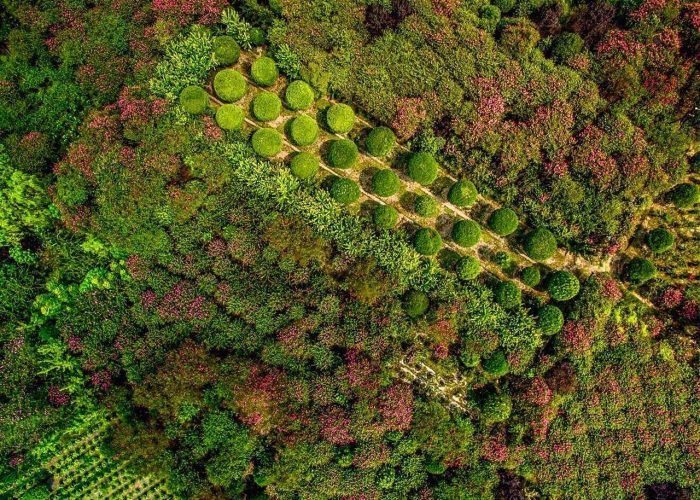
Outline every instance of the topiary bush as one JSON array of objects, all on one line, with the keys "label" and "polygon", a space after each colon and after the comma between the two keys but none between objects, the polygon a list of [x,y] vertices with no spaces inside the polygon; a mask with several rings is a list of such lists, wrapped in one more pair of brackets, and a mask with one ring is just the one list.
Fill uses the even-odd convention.
[{"label": "topiary bush", "polygon": [[564,322],[564,317],[562,311],[556,306],[548,304],[539,309],[538,315],[537,326],[543,335],[553,335],[557,333],[562,329]]},{"label": "topiary bush", "polygon": [[372,182],[372,191],[379,196],[384,197],[392,196],[397,193],[400,188],[401,184],[400,180],[397,174],[392,169],[383,169],[378,171],[373,175]]},{"label": "topiary bush", "polygon": [[234,102],[240,100],[245,94],[247,90],[247,82],[241,73],[233,69],[225,69],[220,71],[215,75],[214,82],[214,90],[219,99],[226,102]]},{"label": "topiary bush", "polygon": [[414,237],[414,247],[417,252],[422,255],[433,255],[437,253],[442,246],[442,239],[439,233],[435,230],[431,228],[421,228],[416,233]]},{"label": "topiary bush", "polygon": [[298,152],[292,159],[290,163],[290,170],[296,177],[302,180],[310,179],[316,175],[319,169],[319,159],[314,155],[307,152]]},{"label": "topiary bush", "polygon": [[218,109],[215,118],[218,125],[225,130],[238,130],[241,128],[244,121],[244,112],[240,107],[234,104],[223,104]]},{"label": "topiary bush", "polygon": [[379,126],[371,130],[367,136],[365,142],[365,150],[371,155],[377,157],[382,157],[387,155],[392,149],[396,143],[396,137],[392,130],[385,126]]},{"label": "topiary bush", "polygon": [[470,220],[458,220],[453,226],[451,236],[455,243],[463,247],[471,247],[475,245],[480,241],[481,235],[481,228],[477,222]]},{"label": "topiary bush", "polygon": [[684,209],[690,208],[700,201],[700,187],[691,183],[683,183],[675,186],[668,194],[668,198],[677,208]]},{"label": "topiary bush", "polygon": [[326,155],[326,162],[332,167],[342,169],[346,169],[352,167],[357,161],[359,154],[358,149],[355,143],[348,139],[338,139],[330,142]]},{"label": "topiary bush", "polygon": [[252,108],[253,114],[257,120],[265,122],[277,119],[281,113],[282,105],[280,98],[276,95],[270,92],[261,92],[255,96],[252,102]]},{"label": "topiary bush", "polygon": [[475,279],[481,273],[481,266],[479,260],[473,256],[464,256],[456,263],[455,271],[460,280],[467,281]]},{"label": "topiary bush", "polygon": [[494,290],[494,299],[503,309],[512,309],[520,306],[522,299],[521,291],[512,281],[501,281],[496,286]]},{"label": "topiary bush", "polygon": [[266,57],[262,57],[253,62],[251,69],[251,78],[258,84],[264,86],[270,86],[274,84],[279,75],[277,67],[273,59]]},{"label": "topiary bush", "polygon": [[333,181],[330,187],[330,193],[331,197],[341,204],[346,205],[350,204],[358,200],[360,196],[360,188],[353,180],[341,177],[336,177]]},{"label": "topiary bush", "polygon": [[560,301],[566,301],[571,299],[577,295],[580,289],[580,283],[577,277],[567,271],[556,271],[548,278],[547,289],[553,300]]},{"label": "topiary bush", "polygon": [[634,257],[628,264],[626,270],[627,280],[634,284],[641,284],[655,277],[657,270],[653,263],[646,259],[638,257]]},{"label": "topiary bush", "polygon": [[289,127],[289,133],[291,141],[296,145],[302,147],[311,145],[317,140],[319,133],[319,128],[316,120],[309,116],[305,115],[300,115],[291,120]]},{"label": "topiary bush", "polygon": [[310,85],[301,80],[297,80],[290,83],[285,90],[285,101],[290,109],[295,110],[305,110],[311,107],[315,98],[314,92]]},{"label": "topiary bush", "polygon": [[656,228],[648,233],[646,239],[649,248],[655,253],[664,253],[673,247],[674,243],[674,235],[664,228]]},{"label": "topiary bush", "polygon": [[517,215],[511,208],[503,207],[494,211],[490,216],[487,223],[490,229],[499,236],[507,236],[513,233],[518,227],[518,223],[519,223]]},{"label": "topiary bush", "polygon": [[506,421],[510,417],[512,410],[512,401],[510,396],[506,393],[490,393],[484,400],[481,408],[482,418],[485,423],[489,424]]},{"label": "topiary bush", "polygon": [[266,158],[274,157],[281,152],[283,143],[281,134],[274,129],[270,128],[260,128],[253,135],[251,141],[252,146],[255,152],[259,155]]},{"label": "topiary bush", "polygon": [[179,98],[179,103],[186,112],[193,114],[201,114],[206,110],[209,103],[209,96],[203,88],[195,85],[191,85],[184,88],[181,92]]},{"label": "topiary bush", "polygon": [[377,205],[373,211],[372,216],[374,224],[380,228],[387,229],[393,228],[397,224],[399,216],[398,211],[393,207],[389,205]]},{"label": "topiary bush", "polygon": [[550,231],[544,228],[537,228],[526,235],[523,247],[526,254],[532,259],[536,261],[544,261],[550,258],[556,253],[557,247],[556,239]]},{"label": "topiary bush", "polygon": [[235,64],[238,60],[240,56],[240,47],[231,36],[224,35],[220,36],[214,37],[213,42],[213,50],[217,63],[221,65],[228,65]]},{"label": "topiary bush", "polygon": [[435,180],[437,178],[438,166],[437,162],[431,154],[424,152],[418,152],[411,155],[408,164],[408,174],[410,178],[424,186],[430,186]]},{"label": "topiary bush", "polygon": [[348,104],[338,103],[329,107],[326,111],[326,124],[332,132],[342,134],[350,132],[354,126],[355,120],[355,115],[353,110]]},{"label": "topiary bush", "polygon": [[472,182],[463,178],[454,183],[449,190],[447,198],[449,202],[458,207],[463,207],[471,205],[476,201],[477,196],[477,192],[476,188]]},{"label": "topiary bush", "polygon": [[415,319],[425,314],[429,307],[430,303],[426,294],[417,290],[411,290],[404,296],[403,305],[404,310],[409,317]]},{"label": "topiary bush", "polygon": [[498,350],[482,361],[482,366],[485,372],[489,374],[492,377],[497,378],[507,374],[510,368],[503,350]]},{"label": "topiary bush", "polygon": [[530,267],[524,268],[521,273],[521,279],[523,283],[532,288],[536,287],[541,281],[541,272],[538,266],[531,266]]},{"label": "topiary bush", "polygon": [[430,218],[434,217],[439,213],[439,209],[437,201],[433,197],[429,195],[424,194],[416,197],[414,204],[414,209],[417,214],[422,217]]}]

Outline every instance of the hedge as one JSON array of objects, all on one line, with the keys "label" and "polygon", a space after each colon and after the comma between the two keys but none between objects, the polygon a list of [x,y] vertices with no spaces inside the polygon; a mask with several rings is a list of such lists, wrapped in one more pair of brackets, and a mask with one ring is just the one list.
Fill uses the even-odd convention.
[{"label": "hedge", "polygon": [[521,273],[521,279],[524,284],[532,288],[536,287],[541,281],[541,272],[538,266],[531,266],[530,267],[524,268]]},{"label": "hedge", "polygon": [[548,304],[539,309],[538,315],[537,326],[543,335],[553,335],[557,333],[562,329],[564,322],[564,317],[561,309],[553,305]]},{"label": "hedge", "polygon": [[627,265],[626,272],[627,279],[634,284],[641,284],[655,277],[657,270],[653,263],[646,259],[638,257],[634,257]]},{"label": "hedge", "polygon": [[481,235],[481,228],[477,222],[470,220],[458,220],[453,226],[451,234],[452,238],[457,245],[464,247],[472,247],[480,241]]},{"label": "hedge", "polygon": [[442,248],[442,239],[439,233],[435,230],[431,228],[421,228],[416,233],[414,237],[414,247],[419,254],[424,255],[434,255]]},{"label": "hedge", "polygon": [[370,131],[365,140],[365,150],[371,155],[377,157],[382,157],[387,155],[392,149],[396,143],[396,137],[392,130],[385,126],[379,126]]},{"label": "hedge", "polygon": [[355,120],[355,115],[353,110],[348,104],[338,103],[329,107],[326,112],[326,122],[330,130],[336,133],[344,134],[352,130]]},{"label": "hedge", "polygon": [[350,204],[358,200],[360,196],[360,188],[353,180],[341,177],[335,177],[330,187],[330,193],[331,197],[341,204],[346,205]]},{"label": "hedge", "polygon": [[525,253],[532,259],[536,261],[544,261],[552,257],[557,252],[557,241],[553,234],[548,230],[544,228],[536,228],[525,237],[524,245],[523,245]]},{"label": "hedge", "polygon": [[500,377],[508,373],[509,369],[510,368],[503,350],[498,350],[482,361],[482,366],[485,372],[486,372],[493,377]]},{"label": "hedge", "polygon": [[380,204],[374,208],[372,216],[375,225],[381,228],[388,229],[393,228],[397,224],[399,217],[398,211],[393,207],[389,205],[384,205]]},{"label": "hedge", "polygon": [[521,290],[511,281],[501,281],[496,286],[494,290],[494,297],[496,302],[505,309],[513,309],[521,305],[522,299]]},{"label": "hedge", "polygon": [[451,187],[447,197],[449,202],[458,207],[463,207],[471,205],[476,201],[477,195],[477,189],[471,181],[463,179],[455,182]]},{"label": "hedge", "polygon": [[297,80],[290,83],[285,90],[285,101],[288,107],[293,110],[305,110],[311,107],[314,101],[315,95],[313,89],[305,82],[301,80]]},{"label": "hedge", "polygon": [[206,110],[209,103],[209,96],[204,89],[196,85],[191,85],[184,88],[180,94],[179,99],[180,104],[186,112],[193,114],[201,114]]},{"label": "hedge", "polygon": [[700,187],[691,183],[684,183],[676,185],[668,194],[668,197],[671,202],[679,208],[684,209],[690,208],[700,201]]},{"label": "hedge", "polygon": [[319,169],[319,159],[314,155],[307,152],[299,152],[291,159],[290,166],[291,171],[298,179],[305,180],[314,177],[317,173]]},{"label": "hedge", "polygon": [[247,82],[241,73],[233,69],[225,69],[220,71],[215,75],[214,82],[214,90],[216,94],[222,101],[229,102],[234,102],[239,100],[245,95],[247,88]]},{"label": "hedge", "polygon": [[264,86],[270,86],[274,84],[279,75],[277,67],[273,59],[266,57],[262,57],[253,62],[251,69],[251,78],[258,84]]},{"label": "hedge", "polygon": [[269,158],[275,156],[281,152],[283,143],[281,134],[274,129],[270,128],[261,128],[254,133],[251,140],[252,147],[257,154],[263,157]]},{"label": "hedge", "polygon": [[411,290],[404,296],[403,305],[404,310],[408,316],[414,319],[423,315],[428,310],[430,303],[426,294],[417,290]]},{"label": "hedge", "polygon": [[291,141],[296,145],[302,147],[311,145],[317,140],[319,133],[319,128],[316,120],[309,116],[305,115],[300,115],[291,120],[289,127],[289,133]]},{"label": "hedge", "polygon": [[417,214],[422,217],[430,218],[434,217],[439,213],[439,209],[437,201],[433,197],[429,195],[424,194],[416,197],[414,204],[414,209]]},{"label": "hedge", "polygon": [[506,207],[502,207],[494,211],[490,216],[487,223],[490,229],[498,235],[501,236],[507,236],[513,233],[518,227],[518,223],[519,223],[517,214],[511,209]]},{"label": "hedge", "polygon": [[326,154],[326,162],[332,167],[342,169],[346,169],[352,167],[358,159],[359,154],[358,149],[355,143],[348,139],[337,139],[331,141]]},{"label": "hedge", "polygon": [[408,174],[410,178],[424,186],[430,186],[435,180],[437,178],[438,166],[437,162],[431,154],[424,152],[418,152],[411,155],[408,164]]},{"label": "hedge", "polygon": [[270,92],[261,92],[255,96],[252,102],[252,108],[253,114],[257,120],[265,122],[277,119],[281,113],[282,105],[280,98],[276,95]]},{"label": "hedge", "polygon": [[238,130],[241,128],[244,121],[244,112],[240,107],[234,104],[224,104],[219,107],[215,116],[217,124],[224,130]]},{"label": "hedge", "polygon": [[556,271],[548,278],[547,289],[553,300],[560,301],[566,301],[571,299],[577,295],[580,289],[580,283],[577,277],[567,271]]},{"label": "hedge", "polygon": [[455,271],[460,280],[467,281],[475,279],[481,273],[481,266],[479,260],[473,256],[464,256],[456,263]]},{"label": "hedge", "polygon": [[240,56],[240,47],[231,36],[223,35],[222,36],[218,36],[213,39],[213,50],[217,63],[221,65],[230,65],[236,63]]},{"label": "hedge", "polygon": [[512,401],[510,397],[507,393],[490,393],[485,399],[482,405],[481,411],[483,420],[488,424],[506,421],[510,417],[512,410]]},{"label": "hedge", "polygon": [[648,233],[646,238],[649,248],[655,253],[664,253],[673,247],[674,243],[674,235],[664,228],[656,228]]},{"label": "hedge", "polygon": [[392,196],[397,193],[400,188],[401,184],[399,177],[392,169],[383,169],[378,171],[373,175],[372,182],[372,190],[377,196],[386,197]]}]

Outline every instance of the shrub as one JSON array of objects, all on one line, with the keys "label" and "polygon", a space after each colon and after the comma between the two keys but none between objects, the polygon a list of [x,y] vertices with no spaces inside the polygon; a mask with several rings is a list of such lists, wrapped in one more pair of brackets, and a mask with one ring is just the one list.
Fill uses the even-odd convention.
[{"label": "shrub", "polygon": [[442,246],[442,239],[439,233],[435,230],[431,228],[421,228],[416,233],[414,237],[414,247],[417,252],[422,255],[433,255],[437,253]]},{"label": "shrub", "polygon": [[329,107],[326,112],[326,122],[331,131],[342,134],[347,133],[353,128],[355,120],[355,113],[349,105],[341,103],[337,103]]},{"label": "shrub", "polygon": [[241,73],[233,69],[225,69],[220,71],[215,75],[214,82],[214,90],[217,96],[222,100],[228,102],[234,102],[239,100],[245,95],[247,88],[247,82]]},{"label": "shrub", "polygon": [[490,229],[498,235],[501,236],[507,236],[515,232],[518,226],[518,218],[516,213],[511,208],[503,207],[494,211],[490,216],[487,223]]},{"label": "shrub", "polygon": [[397,224],[399,216],[398,211],[393,207],[389,205],[378,205],[373,211],[373,221],[375,225],[381,228],[389,229],[394,227]]},{"label": "shrub", "polygon": [[221,65],[230,65],[236,63],[240,56],[240,47],[231,36],[222,35],[224,36],[218,36],[213,39],[213,50],[217,63]]},{"label": "shrub", "polygon": [[270,128],[261,128],[254,133],[251,140],[254,151],[259,155],[268,158],[276,156],[282,149],[282,139],[281,134],[274,129]]},{"label": "shrub", "polygon": [[252,46],[257,47],[261,46],[265,44],[266,38],[265,32],[262,28],[256,27],[252,27],[250,30],[250,42]]},{"label": "shrub", "polygon": [[180,94],[179,99],[180,104],[186,112],[193,114],[201,114],[206,110],[209,102],[209,96],[203,88],[195,85],[191,85],[184,88]]},{"label": "shrub", "polygon": [[541,272],[538,266],[530,266],[522,270],[521,277],[522,282],[528,286],[532,288],[536,287],[541,281]]},{"label": "shrub", "polygon": [[556,37],[552,46],[551,54],[553,59],[560,64],[564,63],[582,51],[584,46],[584,41],[577,33],[565,32]]},{"label": "shrub", "polygon": [[480,241],[481,235],[481,230],[479,224],[471,220],[458,220],[453,226],[451,234],[454,242],[463,247],[472,247]]},{"label": "shrub", "polygon": [[512,401],[509,395],[505,393],[490,393],[485,399],[481,408],[483,420],[488,424],[502,422],[509,418],[512,410]]},{"label": "shrub", "polygon": [[385,126],[379,126],[371,130],[367,136],[365,142],[365,148],[370,155],[377,157],[382,157],[387,155],[393,148],[396,142],[396,137],[392,130]]},{"label": "shrub", "polygon": [[353,180],[341,177],[336,177],[333,181],[330,187],[330,193],[331,197],[341,204],[346,205],[350,204],[358,200],[360,196],[360,188]]},{"label": "shrub", "polygon": [[331,167],[343,169],[349,168],[353,166],[357,160],[359,155],[357,146],[354,142],[348,139],[339,139],[331,141],[327,151],[326,160]]},{"label": "shrub", "polygon": [[521,303],[522,299],[521,295],[521,291],[512,281],[501,281],[496,286],[494,290],[494,297],[496,302],[504,309],[512,309],[518,307]]},{"label": "shrub", "polygon": [[411,290],[404,296],[403,305],[404,310],[408,316],[415,319],[423,315],[428,310],[430,303],[426,294],[417,290]]},{"label": "shrub", "polygon": [[224,104],[218,108],[215,119],[218,125],[225,130],[239,130],[244,122],[244,112],[240,107],[234,104]]},{"label": "shrub", "polygon": [[471,181],[463,179],[464,180],[459,180],[453,184],[448,193],[448,201],[458,207],[462,207],[472,205],[475,201],[477,197],[477,189]]},{"label": "shrub", "polygon": [[502,350],[498,350],[482,361],[482,367],[487,373],[493,377],[500,377],[509,372],[509,365],[505,355]]},{"label": "shrub", "polygon": [[266,57],[260,57],[251,65],[251,78],[258,84],[264,86],[270,86],[274,84],[279,75],[277,67],[273,59]]},{"label": "shrub", "polygon": [[434,182],[437,177],[438,165],[433,156],[428,153],[423,152],[419,152],[411,155],[408,165],[408,174],[410,178],[424,186],[428,186]]},{"label": "shrub", "polygon": [[300,115],[293,119],[292,120],[289,126],[289,132],[292,142],[298,146],[308,146],[312,144],[317,140],[319,132],[319,128],[316,120],[309,116],[305,115]]},{"label": "shrub", "polygon": [[437,202],[432,196],[423,194],[416,197],[414,204],[414,209],[416,213],[422,217],[435,217],[439,212],[439,210]]},{"label": "shrub", "polygon": [[555,301],[567,301],[574,297],[578,294],[580,287],[580,283],[577,277],[567,271],[555,271],[548,280],[547,288],[550,295]]},{"label": "shrub", "polygon": [[293,157],[290,163],[291,172],[299,179],[304,180],[314,177],[319,169],[319,159],[314,155],[307,152],[300,152]]},{"label": "shrub", "polygon": [[638,257],[634,257],[628,264],[626,270],[627,279],[632,283],[637,284],[643,283],[653,278],[656,274],[656,268],[653,263],[646,259]]},{"label": "shrub", "polygon": [[553,335],[557,333],[562,329],[564,322],[564,317],[561,309],[553,305],[548,304],[539,309],[538,316],[537,325],[543,335]]},{"label": "shrub", "polygon": [[375,173],[372,179],[372,191],[379,196],[386,197],[396,194],[400,188],[401,183],[397,174],[392,169],[382,169]]},{"label": "shrub", "polygon": [[[57,177],[56,186],[56,192],[60,201],[69,206],[76,206],[86,202],[89,196],[87,183],[81,174],[64,174]],[[9,238],[0,238],[0,242],[5,243]]]},{"label": "shrub", "polygon": [[506,13],[511,11],[515,7],[516,0],[494,0],[490,3],[497,7],[502,13]]},{"label": "shrub", "polygon": [[274,120],[279,117],[282,107],[280,98],[276,95],[270,92],[261,92],[254,97],[252,104],[252,108],[253,114],[257,120],[265,122]]},{"label": "shrub", "polygon": [[313,89],[305,82],[301,80],[297,80],[290,83],[287,87],[285,93],[285,100],[289,108],[293,110],[306,110],[313,104],[315,96]]},{"label": "shrub", "polygon": [[525,239],[524,246],[525,253],[531,258],[536,261],[544,261],[552,257],[555,253],[557,249],[557,244],[556,239],[550,231],[544,228],[536,228],[527,235]]},{"label": "shrub", "polygon": [[493,262],[499,267],[504,270],[508,269],[512,264],[512,260],[511,255],[504,251],[497,251],[493,258]]},{"label": "shrub", "polygon": [[467,281],[475,279],[481,272],[481,268],[479,260],[473,256],[464,256],[457,262],[455,270],[458,277],[462,280]]},{"label": "shrub", "polygon": [[684,209],[690,208],[700,200],[700,189],[697,185],[689,183],[683,183],[677,185],[669,192],[668,197],[671,202],[679,208]]},{"label": "shrub", "polygon": [[657,228],[647,233],[647,244],[654,253],[662,253],[667,251],[673,247],[674,243],[674,235],[664,228]]}]

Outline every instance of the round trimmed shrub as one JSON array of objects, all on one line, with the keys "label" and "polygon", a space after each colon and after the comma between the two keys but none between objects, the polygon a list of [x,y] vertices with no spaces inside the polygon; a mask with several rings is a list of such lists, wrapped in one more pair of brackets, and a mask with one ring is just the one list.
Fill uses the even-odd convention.
[{"label": "round trimmed shrub", "polygon": [[669,192],[668,197],[671,202],[677,207],[682,209],[686,209],[691,207],[700,201],[700,187],[691,183],[683,183],[677,185]]},{"label": "round trimmed shrub", "polygon": [[475,279],[481,273],[481,266],[479,260],[473,256],[463,256],[457,263],[455,269],[456,273],[460,280],[467,281]]},{"label": "round trimmed shrub", "polygon": [[486,372],[493,377],[500,377],[509,372],[509,364],[503,351],[498,350],[482,361],[482,366],[485,372]]},{"label": "round trimmed shrub", "polygon": [[439,212],[438,203],[432,196],[423,194],[416,197],[414,204],[414,209],[416,213],[422,217],[435,217]]},{"label": "round trimmed shrub", "polygon": [[234,104],[224,104],[219,107],[215,116],[217,124],[224,130],[238,130],[241,128],[244,121],[244,112],[240,107]]},{"label": "round trimmed shrub", "polygon": [[557,249],[557,244],[556,239],[550,231],[544,228],[536,228],[525,237],[524,245],[523,246],[526,254],[535,261],[544,261],[552,257],[555,253]]},{"label": "round trimmed shrub", "polygon": [[409,317],[414,319],[419,317],[426,313],[430,304],[429,300],[426,294],[417,290],[411,290],[404,296],[403,305],[404,310]]},{"label": "round trimmed shrub", "polygon": [[487,223],[490,229],[499,236],[507,236],[513,233],[518,227],[518,215],[511,209],[506,207],[502,207],[491,213]]},{"label": "round trimmed shrub", "polygon": [[352,167],[354,165],[358,158],[359,153],[356,144],[351,140],[345,139],[332,140],[327,150],[326,159],[329,165],[334,168],[345,169]]},{"label": "round trimmed shrub", "polygon": [[408,164],[408,174],[410,178],[424,186],[428,186],[434,182],[437,177],[438,165],[436,161],[432,155],[426,152],[419,152],[411,155]]},{"label": "round trimmed shrub", "polygon": [[641,284],[656,276],[656,268],[653,263],[646,259],[638,257],[634,257],[628,264],[626,270],[627,280],[634,284]]},{"label": "round trimmed shrub", "polygon": [[342,134],[347,133],[352,130],[355,120],[355,115],[353,110],[348,104],[338,103],[329,107],[326,112],[326,122],[331,131]]},{"label": "round trimmed shrub", "polygon": [[453,226],[451,235],[454,242],[463,247],[472,247],[480,241],[481,235],[481,229],[478,223],[472,220],[458,220]]},{"label": "round trimmed shrub", "polygon": [[254,133],[251,140],[252,147],[257,154],[263,157],[268,158],[273,157],[280,153],[282,149],[282,135],[274,129],[270,128],[261,128]]},{"label": "round trimmed shrub", "polygon": [[213,43],[213,50],[217,63],[221,65],[230,65],[236,63],[240,56],[240,47],[231,36],[222,35],[214,38]]},{"label": "round trimmed shrub", "polygon": [[372,191],[379,196],[384,197],[392,196],[397,193],[400,188],[401,184],[399,177],[392,169],[382,169],[375,173],[372,179]]},{"label": "round trimmed shrub", "polygon": [[647,244],[654,253],[664,253],[673,247],[674,243],[674,235],[664,228],[657,228],[647,233]]},{"label": "round trimmed shrub", "polygon": [[379,126],[371,130],[367,136],[365,142],[365,148],[370,155],[377,157],[382,157],[387,155],[392,149],[396,143],[396,137],[392,130],[385,126]]},{"label": "round trimmed shrub", "polygon": [[341,204],[346,205],[350,204],[358,200],[360,196],[360,188],[353,180],[341,177],[336,177],[330,187],[330,193],[331,197]]},{"label": "round trimmed shrub", "polygon": [[538,266],[531,266],[530,267],[524,268],[521,273],[521,279],[524,284],[532,288],[536,287],[541,281],[541,272]]},{"label": "round trimmed shrub", "polygon": [[201,114],[206,110],[209,103],[209,96],[203,88],[195,85],[191,85],[184,88],[179,95],[179,102],[185,111],[192,114]]},{"label": "round trimmed shrub", "polygon": [[290,83],[285,90],[285,101],[290,109],[295,110],[306,110],[313,104],[315,96],[313,89],[305,82],[301,80],[297,80]]},{"label": "round trimmed shrub", "polygon": [[437,253],[442,246],[442,239],[439,233],[435,230],[431,228],[421,228],[416,233],[414,237],[414,247],[417,252],[422,255],[433,255]]},{"label": "round trimmed shrub", "polygon": [[570,32],[565,32],[560,34],[555,39],[551,51],[551,55],[554,60],[559,63],[564,63],[574,56],[580,53],[584,47],[584,41],[578,34]]},{"label": "round trimmed shrub", "polygon": [[277,67],[273,59],[266,57],[262,57],[253,62],[251,69],[251,78],[258,84],[264,86],[270,86],[274,84],[279,75]]},{"label": "round trimmed shrub", "polygon": [[265,122],[274,120],[279,117],[282,106],[281,101],[278,96],[270,92],[261,92],[254,97],[252,104],[252,108],[253,114],[257,120]]},{"label": "round trimmed shrub", "polygon": [[496,286],[494,290],[494,299],[503,309],[512,309],[518,307],[521,303],[522,300],[521,291],[512,281],[501,281]]},{"label": "round trimmed shrub", "polygon": [[458,207],[462,207],[472,205],[475,201],[477,197],[477,192],[476,188],[472,182],[463,178],[454,183],[449,190],[447,198],[449,202]]},{"label": "round trimmed shrub", "polygon": [[247,90],[247,82],[241,73],[233,69],[225,69],[220,71],[215,75],[214,82],[214,90],[216,94],[222,101],[229,102],[234,102],[240,100],[245,94]]},{"label": "round trimmed shrub", "polygon": [[393,207],[389,205],[379,205],[374,208],[372,216],[374,224],[380,228],[388,229],[393,228],[397,224],[399,216],[398,211]]},{"label": "round trimmed shrub", "polygon": [[510,397],[507,393],[490,393],[485,399],[481,408],[483,420],[488,424],[506,421],[510,417],[512,409],[512,401]]},{"label": "round trimmed shrub", "polygon": [[314,155],[307,152],[300,152],[293,157],[290,163],[290,170],[298,179],[305,180],[314,177],[319,169],[319,159]]},{"label": "round trimmed shrub", "polygon": [[577,277],[568,271],[556,271],[548,278],[547,289],[553,300],[560,301],[566,301],[571,299],[577,295],[580,289],[580,283]]},{"label": "round trimmed shrub", "polygon": [[289,134],[292,142],[298,146],[308,146],[312,144],[317,140],[319,133],[319,128],[315,119],[306,115],[300,115],[291,120],[289,127]]},{"label": "round trimmed shrub", "polygon": [[548,304],[539,309],[538,316],[537,325],[543,335],[553,335],[557,333],[562,329],[564,322],[564,317],[561,309],[553,305]]}]

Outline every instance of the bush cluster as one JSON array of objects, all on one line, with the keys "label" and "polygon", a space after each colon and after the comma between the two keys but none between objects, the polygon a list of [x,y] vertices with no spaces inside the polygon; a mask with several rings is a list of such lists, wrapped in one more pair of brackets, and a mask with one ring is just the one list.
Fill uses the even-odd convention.
[{"label": "bush cluster", "polygon": [[577,295],[580,289],[580,283],[577,277],[570,272],[566,271],[556,271],[548,278],[547,289],[553,300],[560,301],[566,301],[571,299]]},{"label": "bush cluster", "polygon": [[424,186],[430,186],[435,180],[437,178],[438,166],[437,162],[431,154],[424,152],[418,152],[411,155],[408,164],[408,174],[410,178]]},{"label": "bush cluster", "polygon": [[414,247],[419,254],[428,256],[436,254],[442,247],[442,239],[439,233],[435,230],[431,228],[421,228],[416,233],[414,237]]},{"label": "bush cluster", "polygon": [[319,169],[319,161],[316,156],[308,152],[299,152],[291,159],[290,166],[291,172],[298,178],[302,180],[310,179],[316,175]]},{"label": "bush cluster", "polygon": [[326,111],[326,124],[333,133],[344,134],[351,131],[355,122],[355,114],[353,110],[348,104],[338,103],[330,106]]},{"label": "bush cluster", "polygon": [[478,223],[472,220],[458,220],[453,226],[451,234],[452,238],[457,245],[464,247],[471,247],[477,244],[481,238],[481,229]]},{"label": "bush cluster", "polygon": [[359,154],[357,146],[352,140],[346,139],[337,139],[331,141],[326,152],[326,160],[329,166],[334,168],[345,169],[352,167],[357,161]]},{"label": "bush cluster", "polygon": [[377,157],[382,157],[387,155],[392,149],[396,143],[396,137],[393,131],[389,128],[385,126],[380,126],[372,129],[367,136],[365,140],[365,150],[371,155]]},{"label": "bush cluster", "polygon": [[383,169],[378,171],[373,175],[372,182],[372,190],[377,196],[386,197],[392,196],[397,193],[400,188],[401,184],[399,177],[392,169]]},{"label": "bush cluster", "polygon": [[490,229],[499,236],[507,236],[513,233],[518,227],[518,218],[516,213],[511,209],[506,207],[502,207],[491,213],[487,223]]},{"label": "bush cluster", "polygon": [[439,207],[437,202],[432,196],[425,194],[416,196],[414,203],[414,209],[417,214],[422,217],[431,218],[436,216],[439,212]]},{"label": "bush cluster", "polygon": [[281,134],[274,129],[270,128],[261,128],[254,132],[251,142],[254,150],[258,155],[266,158],[270,158],[275,156],[281,152],[283,143]]},{"label": "bush cluster", "polygon": [[233,37],[225,35],[219,36],[213,38],[213,50],[217,63],[221,65],[228,65],[235,64],[238,60],[240,56],[240,47],[236,42]]},{"label": "bush cluster", "polygon": [[234,102],[240,100],[245,94],[247,90],[247,82],[241,73],[233,69],[225,69],[220,71],[215,75],[214,82],[214,90],[219,99],[226,102]]},{"label": "bush cluster", "polygon": [[201,114],[207,109],[209,101],[209,96],[203,88],[195,85],[191,85],[184,88],[181,92],[179,98],[179,102],[185,111],[192,114]]},{"label": "bush cluster", "polygon": [[476,201],[477,196],[477,192],[476,188],[472,182],[463,178],[454,183],[449,190],[447,198],[449,202],[458,207],[463,207],[471,205]]},{"label": "bush cluster", "polygon": [[333,199],[344,205],[348,205],[358,200],[361,192],[359,186],[353,180],[341,177],[335,177],[332,182],[330,188],[330,194]]},{"label": "bush cluster", "polygon": [[262,57],[253,62],[251,69],[251,77],[258,85],[265,86],[270,86],[275,83],[279,75],[277,67],[273,59],[266,57]]},{"label": "bush cluster", "polygon": [[277,119],[281,113],[282,105],[280,98],[276,95],[270,92],[261,92],[255,96],[252,102],[252,108],[253,114],[257,120],[265,122]]},{"label": "bush cluster", "polygon": [[311,107],[315,98],[314,90],[305,82],[301,80],[297,80],[290,83],[285,90],[285,101],[290,109],[295,110],[305,110]]},{"label": "bush cluster", "polygon": [[557,244],[556,239],[550,231],[544,228],[536,228],[525,237],[524,246],[525,253],[532,259],[536,261],[544,261],[552,257],[557,252]]},{"label": "bush cluster", "polygon": [[289,127],[289,134],[292,141],[295,145],[303,147],[311,145],[317,140],[319,133],[319,128],[316,120],[309,116],[305,115],[299,115],[291,120]]},{"label": "bush cluster", "polygon": [[481,273],[481,266],[479,260],[473,256],[464,256],[456,263],[455,271],[460,280],[467,281],[475,279]]},{"label": "bush cluster", "polygon": [[215,118],[218,125],[225,130],[237,130],[241,129],[244,119],[244,112],[240,107],[234,104],[223,104],[217,110]]},{"label": "bush cluster", "polygon": [[374,224],[380,228],[387,229],[395,227],[398,221],[399,215],[397,210],[393,207],[389,205],[384,205],[380,204],[374,208],[372,215]]}]

